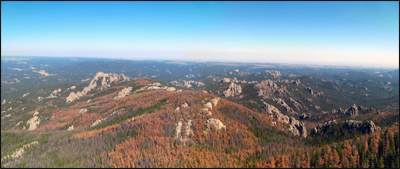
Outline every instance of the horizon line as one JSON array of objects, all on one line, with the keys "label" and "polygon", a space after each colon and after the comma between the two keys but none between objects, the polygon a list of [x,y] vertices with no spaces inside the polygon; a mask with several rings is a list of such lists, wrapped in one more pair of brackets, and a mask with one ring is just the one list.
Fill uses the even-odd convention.
[{"label": "horizon line", "polygon": [[[287,61],[289,62],[275,61],[240,61],[212,60],[198,60],[176,59],[172,59],[150,58],[133,58],[117,57],[111,58],[113,57],[103,57],[81,56],[30,56],[10,55],[1,55],[1,57],[51,57],[55,58],[59,57],[68,58],[91,58],[104,59],[125,60],[135,60],[148,61],[146,60],[153,61],[173,61],[194,62],[214,62],[219,63],[217,62],[224,63],[247,63],[258,64],[256,63],[263,64],[282,64],[297,65],[308,66],[306,65],[313,66],[325,66],[346,67],[352,67],[357,68],[361,67],[366,68],[390,68],[399,69],[400,65],[398,63],[396,66],[387,64],[383,64],[385,65],[384,67],[382,64],[376,65],[368,64],[357,62],[359,63],[350,62],[351,65],[340,62],[325,63],[323,62],[293,62]],[[358,65],[353,65],[356,64]]]}]

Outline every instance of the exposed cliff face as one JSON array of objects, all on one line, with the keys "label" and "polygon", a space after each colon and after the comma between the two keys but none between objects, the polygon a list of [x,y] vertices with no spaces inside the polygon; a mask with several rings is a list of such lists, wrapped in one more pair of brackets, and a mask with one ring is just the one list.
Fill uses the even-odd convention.
[{"label": "exposed cliff face", "polygon": [[[276,120],[285,124],[289,124],[289,131],[293,133],[294,135],[299,136],[307,137],[307,131],[304,123],[297,120],[295,118],[284,115],[275,107],[271,105],[264,102],[265,105],[264,108],[265,109],[267,113],[274,114],[275,114],[274,118],[278,119]],[[274,122],[273,124],[275,124]]]},{"label": "exposed cliff face", "polygon": [[124,97],[130,93],[132,89],[132,87],[127,87],[129,88],[123,88],[125,89],[121,90],[121,93],[120,91],[116,97],[115,96],[113,100],[116,100]]},{"label": "exposed cliff face", "polygon": [[[123,82],[131,80],[122,74],[120,75],[109,73],[110,74],[106,74],[102,72],[98,72],[92,80],[88,86],[92,88],[89,91],[92,89],[97,88],[97,90],[101,90],[110,87],[111,83],[116,82]],[[99,84],[98,86],[98,82],[101,82],[100,86]],[[86,91],[85,95],[87,93]]]},{"label": "exposed cliff face", "polygon": [[274,95],[278,96],[283,97],[290,94],[288,90],[283,86],[279,87],[272,81],[268,79],[269,80],[265,80],[255,85],[255,88],[259,90],[258,92],[258,96],[262,96],[266,99],[273,98]]},{"label": "exposed cliff face", "polygon": [[102,90],[111,86],[112,83],[116,83],[123,82],[131,80],[122,74],[121,75],[113,74],[112,73],[106,74],[102,72],[98,72],[94,77],[87,87],[85,87],[80,93],[79,90],[76,94],[73,92],[71,92],[69,96],[66,98],[66,102],[68,103],[72,102],[77,99],[85,95],[90,91],[93,89]]},{"label": "exposed cliff face", "polygon": [[161,87],[160,88],[161,84],[157,82],[155,82],[151,84],[147,84],[147,85],[140,88],[134,91],[133,94],[135,94],[140,91],[147,90],[162,90],[160,89],[164,90],[171,91],[176,91],[176,88],[174,87],[169,87],[167,86]]},{"label": "exposed cliff face", "polygon": [[270,114],[275,114],[273,113],[277,114],[275,113],[280,113],[279,109],[278,109],[275,107],[269,104],[264,102],[265,106],[263,107],[266,112]]},{"label": "exposed cliff face", "polygon": [[333,114],[346,114],[352,116],[356,116],[358,115],[360,111],[367,111],[365,112],[378,111],[378,112],[380,111],[375,108],[367,108],[360,105],[361,106],[355,106],[357,105],[353,104],[354,105],[345,110],[341,108],[339,108],[339,110],[334,109],[330,112]]},{"label": "exposed cliff face", "polygon": [[323,95],[323,92],[318,92],[312,89],[310,88],[312,87],[307,87],[304,89],[311,93],[314,97]]},{"label": "exposed cliff face", "polygon": [[269,70],[265,71],[265,74],[270,75],[271,75],[275,78],[279,77],[281,75],[280,71],[274,71],[276,70],[268,71]]},{"label": "exposed cliff face", "polygon": [[226,83],[229,83],[231,81],[230,78],[222,78],[224,79],[220,82]]},{"label": "exposed cliff face", "polygon": [[181,82],[175,81],[171,81],[171,85],[172,84],[176,86],[182,86],[187,88],[191,88],[193,84],[194,85],[198,87],[205,86],[205,84],[201,82],[193,81],[188,81],[184,80]]},{"label": "exposed cliff face", "polygon": [[297,112],[296,112],[289,106],[284,102],[285,101],[281,99],[277,99],[273,98],[274,102],[275,101],[283,107],[284,107],[287,112],[291,114],[297,114]]},{"label": "exposed cliff face", "polygon": [[300,135],[304,137],[307,137],[307,131],[305,126],[303,122],[299,122],[299,121],[292,117],[290,117],[289,124],[290,124],[289,127],[290,127],[289,130],[290,131],[295,135],[300,136]]},{"label": "exposed cliff face", "polygon": [[358,109],[358,108],[354,103],[353,106],[348,109],[347,108],[346,114],[350,115],[351,116],[357,116],[359,112]]},{"label": "exposed cliff face", "polygon": [[[348,120],[339,124],[350,130],[354,130],[360,131],[364,133],[372,133],[378,130],[380,130],[380,128],[375,125],[373,121],[367,121],[363,123],[360,121],[350,120]],[[332,133],[333,123],[338,124],[335,119],[334,121],[330,121],[323,123],[325,124],[320,124],[316,127],[314,127],[311,131],[311,135],[315,135],[330,134],[331,131]]]},{"label": "exposed cliff face", "polygon": [[292,83],[296,85],[296,86],[300,86],[300,80],[298,79]]},{"label": "exposed cliff face", "polygon": [[239,85],[237,85],[233,83],[232,83],[228,86],[227,90],[223,91],[223,95],[226,97],[228,97],[238,95],[242,92],[241,86]]}]

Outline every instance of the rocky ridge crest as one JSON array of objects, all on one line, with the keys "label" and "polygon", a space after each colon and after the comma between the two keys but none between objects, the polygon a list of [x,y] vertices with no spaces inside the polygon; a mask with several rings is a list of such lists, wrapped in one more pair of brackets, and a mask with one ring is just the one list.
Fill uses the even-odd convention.
[{"label": "rocky ridge crest", "polygon": [[238,95],[242,92],[242,89],[240,85],[237,85],[233,83],[232,83],[228,86],[227,90],[223,91],[223,95],[226,97],[228,97]]},{"label": "rocky ridge crest", "polygon": [[276,95],[281,97],[285,97],[286,95],[290,95],[290,94],[286,87],[282,85],[279,87],[271,80],[267,79],[269,80],[264,80],[259,83],[257,83],[254,87],[259,90],[258,92],[258,96],[263,96],[264,100],[265,99],[273,98],[273,95]]},{"label": "rocky ridge crest", "polygon": [[80,98],[87,94],[87,93],[93,89],[102,90],[106,88],[110,87],[113,82],[119,83],[120,82],[130,81],[130,79],[122,74],[120,75],[110,73],[108,74],[102,72],[98,72],[94,77],[87,87],[86,87],[81,91],[83,92],[78,91],[77,93],[71,92],[67,98],[66,99],[66,103],[69,103],[75,101],[75,100]]},{"label": "rocky ridge crest", "polygon": [[268,114],[276,114],[273,116],[274,115],[270,115],[278,120],[277,121],[281,122],[285,124],[289,124],[289,131],[294,134],[294,135],[299,136],[307,137],[307,131],[304,123],[297,120],[295,118],[284,115],[274,106],[266,103],[264,102],[265,105],[264,108]]},{"label": "rocky ridge crest", "polygon": [[[367,121],[363,123],[361,121],[351,120],[347,120],[340,124],[344,127],[350,130],[356,129],[354,130],[360,131],[364,133],[373,133],[378,130],[380,130],[380,127],[376,126],[373,121]],[[333,128],[333,123],[337,124],[338,122],[335,120],[331,121],[329,121],[322,124],[320,124],[312,129],[310,134],[313,135],[320,135],[324,133],[330,134],[328,133],[328,131]]]}]

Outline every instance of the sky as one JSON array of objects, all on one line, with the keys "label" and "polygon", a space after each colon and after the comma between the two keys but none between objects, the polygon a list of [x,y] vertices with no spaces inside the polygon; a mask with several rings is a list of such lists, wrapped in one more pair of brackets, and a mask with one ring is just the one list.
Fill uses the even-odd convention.
[{"label": "sky", "polygon": [[392,1],[384,2],[277,2],[102,2],[63,2],[59,1],[47,2],[23,2],[1,1],[1,56],[43,56],[66,57],[100,57],[132,59],[136,60],[145,59],[204,61],[255,62],[290,63],[357,66],[399,67],[399,2]]}]

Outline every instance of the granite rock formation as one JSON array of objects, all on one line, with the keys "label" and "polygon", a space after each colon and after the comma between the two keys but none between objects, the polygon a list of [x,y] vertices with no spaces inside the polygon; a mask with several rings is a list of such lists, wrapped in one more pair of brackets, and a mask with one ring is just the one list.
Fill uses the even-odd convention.
[{"label": "granite rock formation", "polygon": [[106,74],[102,72],[98,72],[94,77],[87,87],[86,87],[80,92],[78,91],[77,93],[71,92],[67,98],[66,99],[66,103],[68,103],[72,102],[77,99],[85,95],[90,91],[93,89],[102,90],[111,86],[111,84],[117,82],[115,83],[123,82],[131,80],[122,74],[120,75],[109,73],[110,74]]},{"label": "granite rock formation", "polygon": [[132,87],[129,87],[122,89],[121,92],[120,91],[116,97],[115,96],[113,100],[115,100],[125,97],[126,95],[130,95],[129,94],[132,89]]},{"label": "granite rock formation", "polygon": [[280,71],[274,71],[276,70],[268,71],[269,70],[265,71],[265,74],[270,75],[271,75],[275,78],[279,77],[281,75]]},{"label": "granite rock formation", "polygon": [[279,87],[272,81],[268,79],[269,80],[265,80],[255,85],[255,88],[259,90],[258,92],[258,96],[262,96],[266,99],[273,98],[274,95],[282,97],[285,97],[286,95],[290,95],[289,91],[287,90],[285,86],[281,85],[281,87]]},{"label": "granite rock formation", "polygon": [[223,91],[223,95],[226,97],[228,97],[238,95],[242,92],[242,89],[240,85],[237,85],[233,83],[232,83],[228,86],[227,90]]},{"label": "granite rock formation", "polygon": [[[346,128],[350,130],[355,130],[360,131],[364,133],[373,133],[378,130],[380,130],[380,128],[375,125],[373,121],[367,121],[363,123],[361,121],[351,120],[347,120],[339,124]],[[335,120],[331,121],[330,121],[323,123],[325,124],[320,124],[312,129],[310,134],[315,135],[331,134],[329,133],[334,131],[332,131],[333,125],[333,123],[337,124],[339,123]]]}]

